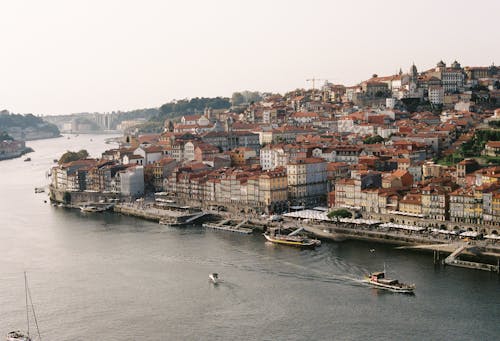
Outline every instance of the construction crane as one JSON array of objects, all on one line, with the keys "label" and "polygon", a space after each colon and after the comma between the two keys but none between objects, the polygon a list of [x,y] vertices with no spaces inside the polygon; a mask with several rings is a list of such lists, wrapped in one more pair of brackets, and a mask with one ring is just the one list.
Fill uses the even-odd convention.
[{"label": "construction crane", "polygon": [[313,78],[307,79],[305,80],[308,82],[312,82],[312,97],[314,100],[315,96],[315,85],[316,81],[324,81],[328,82],[328,79],[316,78],[313,75]]},{"label": "construction crane", "polygon": [[314,77],[310,79],[306,79],[307,82],[312,82],[312,88],[314,94],[315,86],[315,82],[318,81],[328,81],[328,79],[316,78]]},{"label": "construction crane", "polygon": [[328,79],[319,78],[315,78],[313,75],[313,78],[307,79],[305,80],[308,82],[312,82],[312,98],[314,98],[315,94],[315,85],[316,81],[324,81],[328,82]]}]

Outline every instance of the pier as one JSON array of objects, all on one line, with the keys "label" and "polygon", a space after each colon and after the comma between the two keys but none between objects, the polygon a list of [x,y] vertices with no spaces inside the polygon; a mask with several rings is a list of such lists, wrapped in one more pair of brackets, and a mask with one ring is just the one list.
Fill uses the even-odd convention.
[{"label": "pier", "polygon": [[225,219],[218,223],[204,223],[202,226],[206,228],[211,228],[217,230],[233,232],[245,234],[249,234],[253,233],[253,229],[252,228],[242,227],[245,225],[249,225],[249,220],[245,219],[235,225],[231,224],[232,220],[230,219]]},{"label": "pier", "polygon": [[176,226],[180,226],[193,224],[210,216],[210,213],[198,211],[194,212],[190,212],[187,210],[180,210],[166,209],[149,206],[143,206],[135,204],[118,204],[114,206],[114,211],[121,214],[133,216],[149,220],[158,222],[165,225]]},{"label": "pier", "polygon": [[[477,246],[472,245],[468,242],[461,242],[463,243],[441,244],[420,245],[399,247],[401,249],[432,250],[434,254],[433,257],[435,264],[440,264],[453,266],[472,269],[483,270],[492,272],[496,272],[500,274],[499,259],[497,259],[497,265],[479,262],[466,261],[458,258],[462,254],[475,257],[480,256],[493,256],[493,254],[486,252],[470,252]],[[440,258],[441,253],[449,253],[448,257],[441,261]]]}]

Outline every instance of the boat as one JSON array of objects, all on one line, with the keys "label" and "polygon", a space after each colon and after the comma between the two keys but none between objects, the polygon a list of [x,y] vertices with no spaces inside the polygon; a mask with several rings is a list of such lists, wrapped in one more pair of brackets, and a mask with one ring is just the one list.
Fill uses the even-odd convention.
[{"label": "boat", "polygon": [[25,296],[26,308],[27,328],[27,332],[25,333],[18,330],[16,331],[12,331],[7,334],[6,341],[33,341],[30,335],[30,328],[29,307],[29,303],[31,306],[31,311],[32,311],[39,340],[41,340],[41,336],[39,331],[38,324],[33,304],[30,291],[28,286],[26,272],[24,273],[25,285]]},{"label": "boat", "polygon": [[210,281],[214,284],[216,284],[220,283],[221,279],[219,278],[218,273],[210,273],[208,277]]},{"label": "boat", "polygon": [[269,233],[263,233],[266,240],[276,244],[280,244],[304,248],[314,248],[321,245],[321,241],[320,240],[299,235],[282,235],[277,228],[271,228]]},{"label": "boat", "polygon": [[406,293],[410,294],[414,292],[415,288],[415,284],[408,284],[399,282],[397,279],[392,279],[386,278],[386,272],[384,266],[384,271],[378,272],[374,272],[366,276],[364,282],[365,282],[375,287],[384,289],[389,290],[395,292]]},{"label": "boat", "polygon": [[26,157],[28,158],[24,159],[24,162],[28,162],[32,160],[31,159],[30,157]]},{"label": "boat", "polygon": [[81,206],[80,209],[83,212],[99,212],[98,208],[95,206]]},{"label": "boat", "polygon": [[12,331],[7,334],[7,336],[6,340],[9,341],[32,341],[32,339],[27,335],[20,331]]},{"label": "boat", "polygon": [[88,212],[92,213],[99,212],[103,212],[113,207],[112,206],[112,205],[102,205],[97,204],[93,205],[92,204],[90,205],[86,205],[80,206],[80,210],[83,212]]}]

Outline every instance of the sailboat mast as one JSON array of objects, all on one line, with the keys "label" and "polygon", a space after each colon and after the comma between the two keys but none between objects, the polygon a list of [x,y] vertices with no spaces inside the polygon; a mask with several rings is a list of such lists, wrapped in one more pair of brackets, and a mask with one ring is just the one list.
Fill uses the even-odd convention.
[{"label": "sailboat mast", "polygon": [[26,312],[27,326],[27,330],[28,338],[30,334],[29,327],[29,315],[28,298],[28,294],[27,279],[26,272],[24,272],[25,288],[25,296]]},{"label": "sailboat mast", "polygon": [[28,291],[29,299],[33,313],[35,324],[37,331],[38,336],[40,341],[42,340],[39,329],[38,324],[38,323],[34,307],[32,300],[31,293],[29,289],[29,287],[27,287]]}]

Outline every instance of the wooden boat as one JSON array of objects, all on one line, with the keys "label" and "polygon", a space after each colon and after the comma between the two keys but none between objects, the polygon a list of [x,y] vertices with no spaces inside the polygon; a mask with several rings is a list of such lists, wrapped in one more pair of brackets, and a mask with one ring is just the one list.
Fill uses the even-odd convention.
[{"label": "wooden boat", "polygon": [[389,290],[395,292],[406,293],[410,294],[414,292],[415,288],[415,284],[408,284],[399,282],[397,279],[390,279],[385,277],[386,272],[384,266],[384,271],[378,272],[374,272],[366,276],[364,282],[365,282],[375,287],[384,289]]},{"label": "wooden boat", "polygon": [[270,229],[269,233],[264,233],[264,237],[269,241],[276,244],[281,244],[286,245],[303,248],[314,248],[321,245],[321,241],[320,240],[299,235],[281,235],[278,229]]}]

